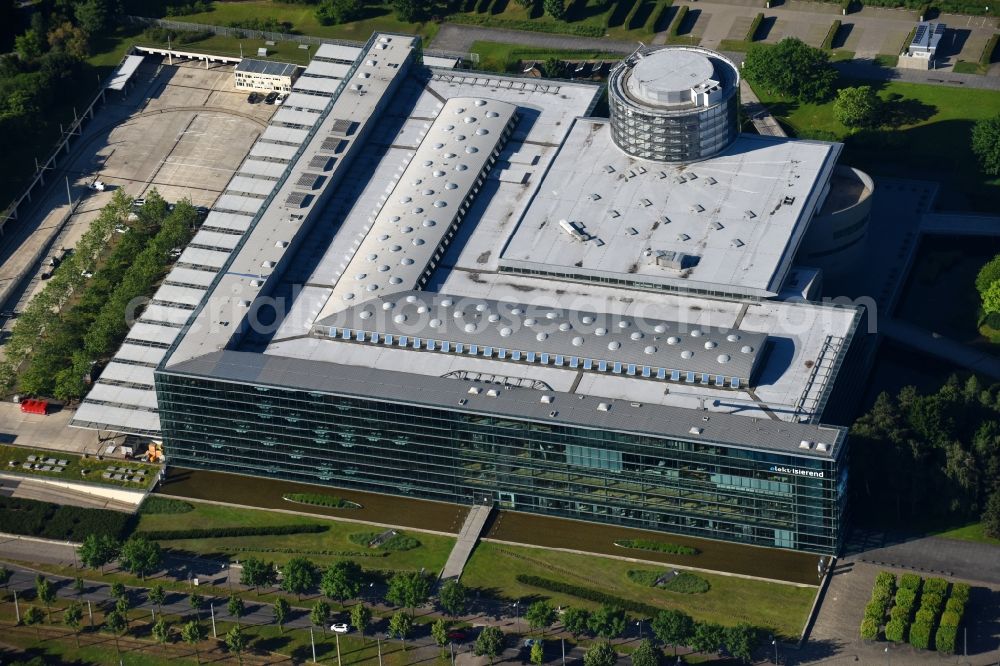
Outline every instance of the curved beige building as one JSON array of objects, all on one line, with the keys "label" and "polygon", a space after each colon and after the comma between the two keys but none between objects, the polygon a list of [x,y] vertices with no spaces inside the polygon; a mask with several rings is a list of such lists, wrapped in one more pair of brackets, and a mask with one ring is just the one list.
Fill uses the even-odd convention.
[{"label": "curved beige building", "polygon": [[874,184],[870,176],[855,168],[838,164],[830,180],[830,189],[822,206],[813,219],[798,254],[797,263],[822,269],[826,279],[835,279],[847,274],[858,266],[864,251],[871,209]]}]

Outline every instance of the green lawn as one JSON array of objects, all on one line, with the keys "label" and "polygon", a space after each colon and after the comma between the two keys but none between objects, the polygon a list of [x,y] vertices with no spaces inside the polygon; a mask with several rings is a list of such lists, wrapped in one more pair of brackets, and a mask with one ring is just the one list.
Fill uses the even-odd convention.
[{"label": "green lawn", "polygon": [[574,584],[598,589],[620,597],[665,608],[682,609],[697,619],[713,621],[728,625],[743,621],[771,630],[787,638],[797,638],[801,632],[816,592],[815,587],[803,587],[697,572],[712,585],[710,591],[703,594],[678,594],[641,585],[629,579],[627,574],[630,569],[655,569],[654,565],[637,564],[616,559],[489,543],[484,542],[478,545],[462,576],[462,582],[468,586],[482,589],[486,593],[508,599],[544,597],[559,605],[569,605],[593,608],[597,605],[568,595],[550,592],[519,583],[515,578],[519,573],[561,579]]},{"label": "green lawn", "polygon": [[1000,545],[1000,539],[990,537],[985,534],[983,522],[969,524],[964,526],[935,533],[935,536],[956,540],[967,541],[996,545]]},{"label": "green lawn", "polygon": [[986,74],[986,70],[979,65],[979,63],[960,60],[954,64],[953,69],[954,73],[969,74]]},{"label": "green lawn", "polygon": [[619,59],[621,55],[597,51],[580,51],[534,48],[516,44],[484,41],[475,41],[471,48],[471,52],[479,55],[480,61],[475,65],[477,69],[502,72],[509,71],[517,65],[519,61],[534,61],[543,62],[550,58],[558,58],[564,60],[586,60]]},{"label": "green lawn", "polygon": [[840,80],[839,86],[874,85],[883,101],[899,96],[890,107],[899,119],[899,127],[875,132],[852,132],[835,119],[832,101],[822,104],[807,104],[780,98],[755,87],[759,97],[784,124],[798,134],[834,138],[845,142],[846,149],[842,161],[877,175],[935,180],[943,183],[938,201],[943,209],[995,211],[1000,195],[1000,178],[990,178],[981,173],[971,149],[969,137],[974,121],[1000,113],[1000,91],[969,89],[907,83]]},{"label": "green lawn", "polygon": [[162,545],[172,549],[201,554],[217,554],[239,559],[254,555],[281,563],[299,555],[305,556],[323,566],[342,559],[353,559],[366,569],[389,570],[413,570],[425,568],[429,571],[438,571],[443,567],[454,543],[453,538],[412,531],[403,532],[420,541],[421,545],[413,550],[388,552],[383,556],[377,556],[381,551],[369,550],[350,541],[351,533],[380,532],[385,529],[369,524],[336,521],[270,511],[219,506],[192,501],[195,510],[180,514],[141,514],[137,531],[200,529],[227,527],[317,524],[330,527],[326,532],[302,534],[189,539],[163,541]]},{"label": "green lawn", "polygon": [[275,2],[268,0],[250,0],[241,2],[214,2],[213,11],[170,18],[172,20],[213,25],[227,26],[232,23],[256,19],[265,20],[273,18],[277,21],[291,23],[293,33],[337,39],[367,41],[373,32],[381,31],[408,34],[419,34],[428,43],[437,32],[437,24],[430,22],[415,24],[398,21],[388,4],[373,4],[365,7],[367,16],[361,20],[341,25],[323,26],[315,18],[315,5]]}]

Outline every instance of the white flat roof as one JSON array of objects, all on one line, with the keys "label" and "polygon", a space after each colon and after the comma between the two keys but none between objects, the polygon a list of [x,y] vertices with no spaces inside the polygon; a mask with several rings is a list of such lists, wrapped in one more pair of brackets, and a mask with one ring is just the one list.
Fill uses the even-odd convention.
[{"label": "white flat roof", "polygon": [[282,110],[293,109],[308,109],[316,111],[322,111],[326,106],[329,101],[327,97],[292,91],[282,104]]},{"label": "white flat roof", "polygon": [[[181,327],[191,315],[191,309],[175,306],[171,306],[151,303],[144,311],[140,320],[149,323],[156,323],[176,326]],[[121,356],[117,353],[114,358],[118,358]]]},{"label": "white flat roof", "polygon": [[202,226],[204,228],[223,229],[241,232],[245,231],[249,226],[252,220],[252,216],[244,214],[218,211],[213,210],[208,215]]},{"label": "white flat roof", "polygon": [[270,194],[275,189],[276,181],[264,178],[256,178],[238,175],[231,180],[227,186],[226,193],[236,193],[249,194],[264,197]]},{"label": "white flat roof", "polygon": [[305,76],[321,76],[341,79],[345,77],[351,66],[347,64],[327,62],[313,59],[303,74]]},{"label": "white flat roof", "polygon": [[153,435],[159,432],[160,428],[158,413],[140,409],[131,409],[101,404],[93,402],[84,402],[77,410],[73,419],[73,425],[81,427],[106,429],[120,432],[143,433]]},{"label": "white flat roof", "polygon": [[362,47],[327,43],[323,43],[317,49],[313,58],[322,58],[352,62],[358,58],[362,52]]},{"label": "white flat roof", "polygon": [[177,337],[181,329],[144,322],[140,320],[130,330],[125,341],[145,342],[165,345],[170,345]]},{"label": "white flat roof", "polygon": [[293,90],[320,92],[329,95],[333,94],[341,83],[342,79],[338,78],[314,77],[300,77],[293,86]]},{"label": "white flat roof", "polygon": [[320,118],[320,114],[310,111],[305,111],[282,107],[272,118],[272,122],[282,123],[312,127]]},{"label": "white flat roof", "polygon": [[119,360],[140,363],[154,367],[161,361],[166,352],[166,349],[146,346],[128,343],[124,343],[115,354],[115,358]]},{"label": "white flat roof", "polygon": [[143,61],[143,56],[133,55],[128,55],[116,71],[110,82],[106,86],[107,89],[119,91],[124,90],[129,81]]},{"label": "white flat roof", "polygon": [[170,284],[175,284],[183,286],[195,286],[206,287],[210,285],[216,274],[212,271],[208,271],[179,267],[174,267],[168,274],[165,279],[165,283]]},{"label": "white flat roof", "polygon": [[214,249],[230,251],[235,248],[238,243],[240,236],[234,234],[211,231],[203,228],[191,239],[191,244],[195,246],[200,246],[209,249]]},{"label": "white flat roof", "polygon": [[[576,275],[583,279],[618,279],[675,289],[763,297],[776,296],[811,217],[823,202],[841,145],[743,134],[724,153],[690,165],[647,162],[625,154],[614,146],[606,120],[578,120],[535,192],[533,201],[501,256],[501,266]],[[681,253],[688,256],[681,271],[656,264],[656,254],[661,252]],[[578,227],[584,239],[568,234],[562,221]]]}]

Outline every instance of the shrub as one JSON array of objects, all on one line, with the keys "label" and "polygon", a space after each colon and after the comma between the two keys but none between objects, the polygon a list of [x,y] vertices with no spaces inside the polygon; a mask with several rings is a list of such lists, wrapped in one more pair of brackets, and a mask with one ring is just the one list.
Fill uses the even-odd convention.
[{"label": "shrub", "polygon": [[967,603],[971,592],[971,587],[965,583],[953,583],[951,593],[951,598],[959,600],[963,602],[963,604]]},{"label": "shrub", "polygon": [[834,42],[842,24],[841,20],[834,20],[821,46],[824,50],[831,50]]},{"label": "shrub", "polygon": [[960,616],[964,615],[965,602],[952,596],[947,601],[945,607],[946,612],[954,612]]},{"label": "shrub", "polygon": [[933,625],[936,614],[932,609],[922,608],[916,612],[914,622],[920,624]]},{"label": "shrub", "polygon": [[943,598],[939,595],[925,592],[921,597],[920,610],[928,610],[937,615],[943,604]]},{"label": "shrub", "polygon": [[660,572],[648,570],[629,570],[627,573],[628,578],[634,582],[646,586],[654,586],[656,582],[662,574]]},{"label": "shrub", "polygon": [[148,515],[157,514],[178,514],[190,512],[194,509],[193,505],[185,501],[172,499],[154,495],[149,495],[142,504],[140,508],[140,513]]},{"label": "shrub", "polygon": [[946,580],[939,578],[929,578],[924,581],[923,590],[925,594],[930,594],[937,595],[943,598],[947,595],[948,588],[948,584]]},{"label": "shrub", "polygon": [[896,576],[890,572],[882,571],[877,575],[874,583],[874,587],[879,588],[886,588],[893,590],[896,585]]},{"label": "shrub", "polygon": [[955,627],[942,625],[937,631],[935,635],[935,646],[938,652],[945,654],[953,654],[955,651],[955,647],[957,635],[957,628]]},{"label": "shrub", "polygon": [[885,587],[877,587],[873,589],[870,603],[875,603],[881,606],[883,610],[887,608],[892,597],[890,589]]},{"label": "shrub", "polygon": [[682,555],[697,555],[699,551],[694,548],[662,541],[646,539],[627,539],[614,542],[616,546],[627,548]]},{"label": "shrub", "polygon": [[961,620],[961,615],[953,611],[946,611],[942,614],[939,625],[944,626],[952,627],[957,629]]},{"label": "shrub", "polygon": [[329,527],[325,525],[306,524],[302,525],[247,526],[239,527],[223,527],[207,529],[198,529],[146,531],[141,533],[149,540],[172,540],[251,536],[284,535],[306,533],[318,533],[328,531]]},{"label": "shrub", "polygon": [[294,502],[332,508],[361,508],[358,504],[333,495],[314,493],[290,493],[282,495],[284,500]]},{"label": "shrub", "polygon": [[885,613],[885,607],[880,603],[876,601],[870,601],[865,608],[864,616],[875,620],[880,623],[884,617]]},{"label": "shrub", "polygon": [[906,633],[907,623],[901,620],[892,620],[885,626],[885,636],[888,641],[899,643],[905,641]]},{"label": "shrub", "polygon": [[920,592],[922,580],[918,574],[906,573],[901,576],[899,580],[899,588],[912,590],[915,594]]},{"label": "shrub", "polygon": [[518,574],[515,580],[523,584],[554,592],[558,592],[583,599],[637,613],[646,617],[653,617],[662,610],[650,605],[625,599],[594,589],[538,576],[523,574]]},{"label": "shrub", "polygon": [[893,620],[898,620],[907,623],[909,623],[911,609],[900,605],[894,605],[890,612],[890,618]]},{"label": "shrub", "polygon": [[131,532],[134,521],[131,515],[115,511],[67,506],[27,499],[4,497],[0,497],[0,513],[3,517],[2,528],[5,532],[45,538],[82,542],[88,534],[105,535],[118,539],[124,539]]},{"label": "shrub", "polygon": [[705,579],[692,573],[686,572],[682,572],[661,586],[666,590],[673,592],[685,594],[695,594],[708,592],[711,586],[709,582]]},{"label": "shrub", "polygon": [[745,36],[745,41],[750,42],[755,41],[756,36],[764,17],[764,13],[757,13],[750,25]]},{"label": "shrub", "polygon": [[[387,539],[380,544],[374,547],[376,550],[389,551],[402,551],[411,550],[420,547],[421,543],[415,538],[398,532]],[[367,546],[383,533],[377,532],[366,532],[364,533],[356,533],[349,535],[349,540],[360,545]]]},{"label": "shrub", "polygon": [[932,625],[917,622],[912,625],[909,630],[909,644],[918,649],[928,649],[930,646]]},{"label": "shrub", "polygon": [[909,611],[914,606],[916,599],[916,592],[911,589],[900,587],[897,591],[895,597],[895,604],[905,608]]},{"label": "shrub", "polygon": [[865,640],[877,640],[879,629],[879,623],[875,620],[869,617],[865,617],[861,624],[861,638]]}]

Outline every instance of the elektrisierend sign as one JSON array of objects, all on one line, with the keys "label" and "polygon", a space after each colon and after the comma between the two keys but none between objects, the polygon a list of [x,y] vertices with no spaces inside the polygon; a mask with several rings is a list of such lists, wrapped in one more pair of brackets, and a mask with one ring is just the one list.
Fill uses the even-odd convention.
[{"label": "elektrisierend sign", "polygon": [[776,473],[796,475],[817,478],[825,478],[825,472],[823,471],[799,469],[775,465],[771,465],[769,471]]}]

